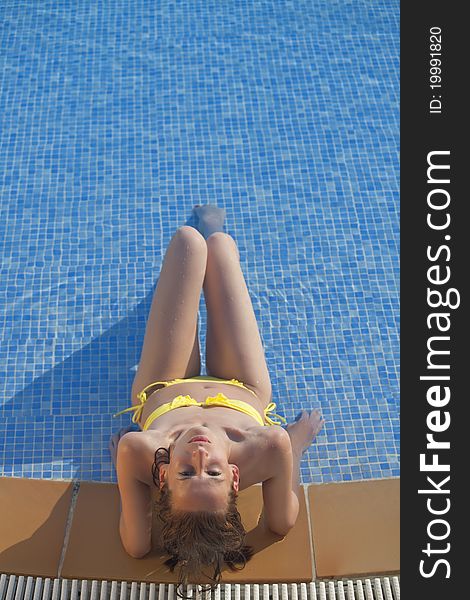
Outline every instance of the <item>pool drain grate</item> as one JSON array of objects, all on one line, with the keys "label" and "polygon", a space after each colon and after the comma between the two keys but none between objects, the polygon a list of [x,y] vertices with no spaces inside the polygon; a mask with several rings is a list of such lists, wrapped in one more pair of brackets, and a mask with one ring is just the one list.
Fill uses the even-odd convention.
[{"label": "pool drain grate", "polygon": [[[247,584],[221,584],[212,592],[201,593],[197,585],[184,586],[182,590],[186,596],[191,596],[196,600],[400,600],[400,584],[398,576],[345,580],[318,581],[307,583]],[[164,584],[140,582],[55,579],[18,575],[0,574],[0,600],[178,600],[174,584]]]}]

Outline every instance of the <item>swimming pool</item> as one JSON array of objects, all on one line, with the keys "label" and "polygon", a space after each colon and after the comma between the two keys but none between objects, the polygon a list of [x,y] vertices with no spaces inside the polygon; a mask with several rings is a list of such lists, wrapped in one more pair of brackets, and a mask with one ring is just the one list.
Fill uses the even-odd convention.
[{"label": "swimming pool", "polygon": [[[193,204],[213,203],[227,208],[226,231],[236,239],[265,349],[278,411],[291,421],[302,408],[320,407],[328,423],[302,462],[302,483],[399,476],[399,2],[273,1],[113,2],[103,4],[48,1],[4,3],[0,10],[1,67],[0,99],[2,115],[0,201],[1,386],[0,475],[8,476],[116,482],[107,444],[113,432],[130,422],[129,415],[114,420],[111,414],[129,405],[130,388],[140,354],[146,320],[164,252],[176,227],[188,222]],[[203,374],[206,315],[201,295],[200,324]]]}]

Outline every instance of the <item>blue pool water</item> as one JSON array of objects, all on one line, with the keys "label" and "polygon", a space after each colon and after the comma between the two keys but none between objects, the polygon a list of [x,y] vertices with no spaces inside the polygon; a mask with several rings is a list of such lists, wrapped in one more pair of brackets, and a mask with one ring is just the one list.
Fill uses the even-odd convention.
[{"label": "blue pool water", "polygon": [[[266,353],[277,410],[291,421],[302,408],[320,407],[328,423],[301,463],[303,483],[355,480],[399,476],[399,1],[267,0],[104,1],[10,0],[0,6],[0,107],[2,131],[0,138],[0,362],[1,366],[0,475],[113,482],[117,481],[107,448],[111,434],[131,422],[128,414],[113,420],[112,414],[130,405],[130,389],[140,355],[146,321],[164,253],[176,228],[187,222],[194,204],[214,203],[227,209],[226,231],[236,239]],[[200,323],[203,374],[206,314],[201,294]]]}]

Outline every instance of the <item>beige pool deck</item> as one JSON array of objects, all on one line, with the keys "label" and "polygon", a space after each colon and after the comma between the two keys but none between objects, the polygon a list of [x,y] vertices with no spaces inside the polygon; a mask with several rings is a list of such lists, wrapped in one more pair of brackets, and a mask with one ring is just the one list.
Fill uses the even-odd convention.
[{"label": "beige pool deck", "polygon": [[[54,578],[138,581],[158,583],[177,583],[177,572],[172,574],[163,563],[167,557],[158,547],[159,532],[158,519],[154,518],[152,537],[154,544],[152,552],[142,559],[134,559],[125,552],[119,537],[119,492],[117,484],[0,477],[0,573]],[[255,548],[255,554],[242,571],[223,570],[222,583],[241,583],[309,582],[321,578],[356,576],[368,574],[391,574],[399,572],[399,508],[400,478],[349,482],[305,485],[297,523],[285,538],[261,532],[256,523],[262,509],[262,485],[253,486],[239,493],[238,506],[247,534],[246,542]]]}]

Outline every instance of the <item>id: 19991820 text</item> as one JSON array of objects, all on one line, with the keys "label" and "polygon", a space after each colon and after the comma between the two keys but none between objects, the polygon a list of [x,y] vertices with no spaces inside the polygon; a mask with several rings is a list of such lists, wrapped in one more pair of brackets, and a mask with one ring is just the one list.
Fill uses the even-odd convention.
[{"label": "id: 19991820 text", "polygon": [[440,94],[442,86],[442,51],[442,43],[441,28],[437,26],[432,26],[429,31],[429,85],[432,92],[432,97],[429,103],[429,112],[432,114],[441,114],[442,110],[442,94]]}]

